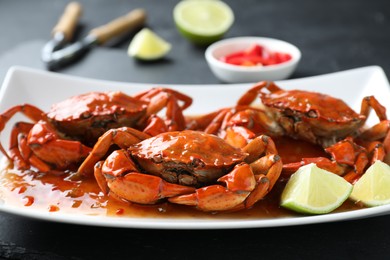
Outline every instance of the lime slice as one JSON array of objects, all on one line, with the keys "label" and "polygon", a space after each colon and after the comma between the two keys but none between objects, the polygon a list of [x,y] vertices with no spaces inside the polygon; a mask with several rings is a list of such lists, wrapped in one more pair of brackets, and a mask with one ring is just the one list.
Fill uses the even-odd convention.
[{"label": "lime slice", "polygon": [[323,214],[331,212],[337,208],[346,200],[347,200],[352,191],[353,186],[343,178],[335,174],[319,168],[314,164],[308,164],[310,165],[303,166],[295,173],[291,176],[281,196],[281,206],[301,213],[314,214]]},{"label": "lime slice", "polygon": [[148,28],[144,28],[136,34],[130,43],[128,50],[128,55],[142,60],[154,60],[162,58],[169,52],[171,48],[171,44],[166,41],[160,37]]},{"label": "lime slice", "polygon": [[351,194],[350,198],[355,201],[361,202],[365,205],[370,207],[382,205],[390,203],[390,166],[385,163],[380,161],[377,161],[369,167],[364,175],[354,184],[354,188]]},{"label": "lime slice", "polygon": [[234,14],[230,7],[224,2],[217,0],[183,0],[176,5],[173,11],[174,20],[179,31],[182,35],[196,44],[203,45],[207,45],[220,39],[226,33],[233,23],[234,19]]}]

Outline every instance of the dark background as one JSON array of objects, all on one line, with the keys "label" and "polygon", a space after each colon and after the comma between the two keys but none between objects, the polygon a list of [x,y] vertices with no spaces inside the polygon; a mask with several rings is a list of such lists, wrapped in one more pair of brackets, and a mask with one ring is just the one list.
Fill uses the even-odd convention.
[{"label": "dark background", "polygon": [[[130,258],[135,259],[165,258],[172,259],[222,258],[227,259],[333,259],[387,259],[390,254],[390,218],[386,216],[343,222],[288,227],[232,230],[159,230],[125,229],[83,226],[46,222],[0,213],[0,258],[25,259],[97,259],[110,257],[114,259]],[[388,76],[390,72],[390,4],[388,0],[323,1],[301,0],[261,1],[249,0],[235,1],[226,1],[235,12],[236,20],[226,37],[245,36],[261,36],[277,38],[291,42],[301,49],[303,57],[293,78],[317,75],[371,65],[380,65]],[[109,46],[95,48],[79,62],[59,72],[69,74],[108,80],[135,82],[184,84],[197,83],[219,83],[209,70],[204,59],[204,48],[194,46],[180,36],[176,30],[172,18],[172,10],[177,1],[104,0],[82,1],[84,12],[78,31],[78,37],[85,35],[89,30],[131,10],[140,7],[145,8],[148,15],[148,26],[174,45],[172,51],[165,60],[153,63],[137,62],[126,56],[126,52],[131,36]],[[42,44],[49,39],[51,30],[67,2],[43,0],[0,0],[0,77],[1,81],[10,66],[19,65],[45,69],[39,57]]]},{"label": "dark background", "polygon": [[[378,65],[384,68],[386,73],[390,73],[390,51],[389,22],[390,5],[387,0],[360,1],[333,0],[327,1],[291,0],[248,0],[236,1],[230,0],[229,4],[235,12],[235,23],[225,37],[248,36],[262,36],[276,38],[288,41],[299,47],[302,52],[302,61],[293,77],[302,77],[322,74],[371,65]],[[204,48],[193,46],[176,31],[172,16],[172,10],[177,1],[107,0],[80,1],[84,7],[84,12],[80,22],[78,36],[85,36],[90,29],[104,24],[114,18],[124,14],[135,8],[144,8],[148,14],[147,25],[158,34],[173,44],[172,50],[165,60],[150,64],[137,62],[127,56],[126,51],[132,35],[110,47],[95,48],[78,63],[61,71],[63,73],[101,79],[135,82],[188,84],[193,83],[219,83],[208,68],[204,56]],[[0,0],[0,77],[5,74],[9,67],[16,64],[39,68],[45,68],[40,59],[40,49],[45,41],[49,39],[51,31],[63,10],[66,1],[33,0],[35,1],[21,0],[12,1]]]}]

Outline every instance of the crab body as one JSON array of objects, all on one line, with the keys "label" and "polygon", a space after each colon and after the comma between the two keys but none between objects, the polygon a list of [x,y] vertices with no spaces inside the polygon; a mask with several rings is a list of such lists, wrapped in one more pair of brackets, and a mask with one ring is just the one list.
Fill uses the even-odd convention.
[{"label": "crab body", "polygon": [[162,134],[155,137],[147,139],[129,148],[130,154],[145,171],[151,174],[157,175],[170,182],[190,186],[197,186],[213,182],[231,170],[235,164],[242,162],[246,155],[242,150],[231,146],[218,137],[196,132],[182,131],[180,132],[172,132],[168,134]]}]

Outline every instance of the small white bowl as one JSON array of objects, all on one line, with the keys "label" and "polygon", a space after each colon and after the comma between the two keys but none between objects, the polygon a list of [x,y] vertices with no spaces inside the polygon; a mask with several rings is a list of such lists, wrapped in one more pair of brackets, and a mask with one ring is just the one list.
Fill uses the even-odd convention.
[{"label": "small white bowl", "polygon": [[[301,52],[297,47],[287,42],[275,39],[262,37],[239,37],[235,38],[231,38],[219,41],[214,43],[207,48],[205,54],[206,59],[210,68],[217,78],[224,82],[231,83],[239,83],[256,82],[264,80],[272,81],[285,79],[291,76],[298,64],[301,58]],[[250,66],[248,67],[228,64],[220,60],[220,58],[238,51],[243,51],[254,44],[258,44],[271,51],[278,51],[290,54],[293,57],[288,61],[279,64],[263,66]]]}]

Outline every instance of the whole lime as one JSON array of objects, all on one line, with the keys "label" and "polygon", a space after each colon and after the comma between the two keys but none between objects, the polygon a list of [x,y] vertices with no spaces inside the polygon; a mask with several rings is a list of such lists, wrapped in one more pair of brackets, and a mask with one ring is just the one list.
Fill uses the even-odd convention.
[{"label": "whole lime", "polygon": [[176,5],[173,11],[173,17],[178,31],[186,38],[198,45],[208,45],[222,38],[225,33],[230,29],[234,21],[234,14],[231,8],[227,4],[222,1],[216,0],[183,0]]}]

